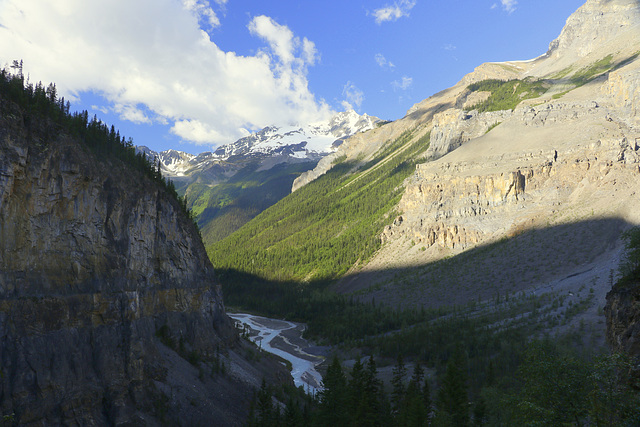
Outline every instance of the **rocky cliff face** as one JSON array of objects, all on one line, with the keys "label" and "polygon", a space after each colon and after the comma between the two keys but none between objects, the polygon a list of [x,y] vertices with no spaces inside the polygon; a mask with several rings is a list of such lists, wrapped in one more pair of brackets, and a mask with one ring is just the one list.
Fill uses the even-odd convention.
[{"label": "rocky cliff face", "polygon": [[607,303],[605,307],[605,313],[607,320],[607,340],[614,351],[628,354],[630,356],[635,359],[636,371],[636,376],[640,376],[640,327],[640,283],[636,280],[631,280],[616,285],[607,296]]},{"label": "rocky cliff face", "polygon": [[599,48],[608,44],[622,33],[626,32],[630,29],[637,28],[637,18],[640,11],[640,3],[636,0],[589,0],[569,18],[559,37],[550,44],[548,54],[556,58],[566,55],[581,57],[587,56]]},{"label": "rocky cliff face", "polygon": [[[640,64],[637,59],[638,39],[631,43],[628,38],[631,31],[640,34],[640,2],[627,0],[595,1],[588,2],[571,17],[559,38],[552,43],[548,54],[530,63],[505,63],[503,68],[520,71],[519,75],[505,76],[503,70],[491,78],[521,78],[557,67],[558,56],[574,54],[584,61],[564,71],[568,76],[590,70],[605,57],[599,46],[604,39],[618,47],[610,53],[611,71],[578,88],[546,76],[552,87],[548,94],[540,98],[523,102],[514,110],[465,114],[459,105],[468,103],[471,95],[459,90],[455,107],[434,115],[431,124],[431,152],[437,157],[450,153],[437,161],[419,165],[415,175],[407,183],[407,188],[399,207],[404,219],[401,224],[387,227],[382,237],[387,242],[400,235],[427,245],[458,251],[513,234],[527,227],[549,225],[562,218],[576,220],[588,205],[592,215],[623,217],[631,221],[638,220],[629,204],[634,204],[635,187],[638,182],[638,149],[640,134],[637,100],[640,77]],[[492,67],[480,67],[462,81],[466,83],[489,77]],[[628,199],[608,203],[603,197],[609,190],[612,195],[621,190],[629,192]],[[484,134],[492,123],[502,123],[489,133]],[[592,64],[580,69],[582,63]],[[568,93],[556,91],[569,88]]]},{"label": "rocky cliff face", "polygon": [[[640,134],[629,129],[621,130],[611,117],[611,111],[595,102],[581,103],[562,102],[515,110],[515,123],[505,124],[505,129],[495,128],[493,137],[504,136],[500,140],[515,149],[519,142],[508,139],[511,132],[528,132],[527,143],[519,147],[522,151],[501,150],[483,147],[480,139],[470,147],[459,152],[459,161],[440,161],[419,165],[414,176],[409,182],[399,207],[405,218],[401,225],[387,227],[383,235],[384,241],[401,233],[415,242],[457,251],[515,234],[523,228],[548,225],[561,217],[578,219],[587,206],[591,209],[590,215],[615,215],[627,210],[619,205],[633,203],[634,183],[638,182],[638,142]],[[601,199],[609,188],[614,194],[618,189],[628,194],[630,200],[616,200],[614,205]],[[553,140],[548,132],[551,128],[566,140]],[[480,161],[473,158],[480,150],[486,150]],[[593,135],[593,127],[599,127],[600,134]]]},{"label": "rocky cliff face", "polygon": [[[44,123],[26,128],[20,110],[3,102],[0,125],[0,411],[22,425],[85,424],[118,424],[153,425],[161,422],[186,424],[216,420],[230,425],[242,419],[249,391],[264,375],[232,355],[241,350],[237,335],[224,311],[220,288],[194,225],[182,212],[177,202],[160,187],[115,159],[97,159],[84,145]],[[210,376],[212,361],[224,358],[232,371],[245,378],[244,383],[233,376]]]}]

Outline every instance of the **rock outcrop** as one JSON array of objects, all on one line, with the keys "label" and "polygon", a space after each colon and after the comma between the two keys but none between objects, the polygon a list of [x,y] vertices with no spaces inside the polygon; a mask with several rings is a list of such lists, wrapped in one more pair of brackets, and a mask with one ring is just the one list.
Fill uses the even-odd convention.
[{"label": "rock outcrop", "polygon": [[[577,211],[583,209],[575,206],[597,189],[611,185],[614,181],[634,183],[640,178],[638,171],[640,133],[635,132],[613,119],[613,110],[598,106],[597,102],[559,102],[555,101],[534,107],[524,107],[516,110],[510,123],[503,125],[511,129],[496,128],[493,137],[480,138],[458,152],[435,162],[418,165],[415,175],[408,181],[406,190],[398,208],[406,218],[400,226],[388,226],[383,235],[383,240],[389,241],[389,235],[404,235],[417,243],[425,243],[428,247],[438,243],[441,248],[461,250],[510,235],[527,223],[529,227],[544,225],[553,222],[545,212],[559,212],[570,206]],[[593,194],[591,201],[592,214],[614,214],[611,204],[600,204]],[[553,139],[547,131],[553,130],[562,140]],[[509,137],[514,134],[520,135],[521,142]],[[502,143],[511,145],[502,149],[497,149]],[[599,133],[593,134],[594,127],[601,129]],[[476,155],[480,152],[484,154],[479,160]]]},{"label": "rock outcrop", "polygon": [[491,127],[496,126],[511,116],[511,111],[507,110],[503,111],[480,113],[474,110],[468,112],[461,109],[450,109],[440,113],[435,114],[433,119],[430,140],[430,145],[427,152],[427,157],[433,159],[438,158],[459,147],[472,139],[477,138],[485,134]]},{"label": "rock outcrop", "polygon": [[[136,425],[217,423],[230,424],[242,423],[252,387],[258,386],[263,374],[235,353],[243,353],[240,340],[224,310],[220,287],[197,231],[176,200],[160,186],[115,158],[97,159],[85,145],[57,130],[54,124],[45,122],[23,126],[25,119],[19,108],[0,99],[2,110],[0,117],[0,412],[21,425],[103,425],[107,424]],[[227,375],[211,375],[212,364],[222,361],[228,366]],[[276,367],[269,376],[283,375]]]},{"label": "rock outcrop", "polygon": [[615,351],[627,354],[635,360],[636,369],[640,369],[640,283],[636,280],[629,280],[616,284],[613,288],[607,295],[607,303],[605,307],[605,313],[607,321],[607,340],[611,348]]}]

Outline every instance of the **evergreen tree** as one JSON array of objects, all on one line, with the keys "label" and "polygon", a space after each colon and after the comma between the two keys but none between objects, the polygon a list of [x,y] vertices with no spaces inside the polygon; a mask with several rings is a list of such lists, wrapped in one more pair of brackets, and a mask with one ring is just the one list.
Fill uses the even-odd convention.
[{"label": "evergreen tree", "polygon": [[436,416],[439,422],[444,425],[465,426],[469,426],[469,413],[467,383],[467,363],[465,355],[461,347],[458,347],[453,354],[447,364],[445,373],[438,391],[437,400],[437,411]]},{"label": "evergreen tree", "polygon": [[272,425],[274,418],[274,414],[276,411],[272,403],[272,396],[271,392],[268,387],[264,378],[263,378],[262,382],[261,387],[258,393],[258,412],[257,416],[258,420],[258,425],[263,426],[267,426]]},{"label": "evergreen tree", "polygon": [[323,380],[323,389],[320,393],[320,401],[317,419],[318,425],[325,426],[332,426],[343,425],[348,418],[347,407],[347,381],[337,356],[334,356],[331,365],[328,367],[327,372]]},{"label": "evergreen tree", "polygon": [[427,412],[428,417],[431,414],[432,410],[432,406],[431,393],[429,384],[428,379],[425,379],[422,390],[422,395],[423,403]]},{"label": "evergreen tree", "polygon": [[483,397],[481,395],[477,400],[474,405],[473,412],[473,423],[474,427],[481,427],[485,425],[486,421],[487,411],[486,404]]},{"label": "evergreen tree", "polygon": [[302,413],[298,404],[290,397],[285,408],[283,424],[286,427],[300,427],[304,426],[303,417]]},{"label": "evergreen tree", "polygon": [[355,363],[352,369],[351,374],[351,379],[348,386],[349,398],[349,410],[352,415],[358,407],[364,393],[364,367],[359,358]]},{"label": "evergreen tree", "polygon": [[391,382],[392,386],[391,403],[391,408],[393,413],[398,413],[403,403],[404,398],[405,394],[405,384],[406,368],[403,362],[401,354],[398,354],[396,365],[393,369]]},{"label": "evergreen tree", "polygon": [[407,387],[406,396],[400,416],[400,423],[395,423],[399,426],[412,427],[421,427],[427,425],[428,419],[428,411],[424,404],[421,391],[419,385],[412,379]]},{"label": "evergreen tree", "polygon": [[582,425],[588,410],[588,403],[587,398],[589,391],[588,369],[586,364],[569,355],[561,355],[556,347],[545,342],[540,343],[535,342],[530,345],[526,358],[518,371],[524,384],[520,393],[518,407],[522,423],[538,422],[544,425],[562,425],[571,424]]},{"label": "evergreen tree", "polygon": [[415,382],[419,387],[422,382],[422,380],[424,376],[424,370],[421,365],[417,360],[414,365],[414,368],[411,380]]}]

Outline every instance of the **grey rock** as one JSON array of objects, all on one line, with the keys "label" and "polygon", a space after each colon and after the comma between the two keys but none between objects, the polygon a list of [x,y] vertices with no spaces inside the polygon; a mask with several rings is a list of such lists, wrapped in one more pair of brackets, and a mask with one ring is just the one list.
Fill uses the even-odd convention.
[{"label": "grey rock", "polygon": [[[113,158],[97,159],[86,146],[61,132],[41,132],[52,124],[35,122],[27,130],[17,107],[0,100],[0,256],[0,414],[11,414],[19,425],[146,425],[241,424],[246,415],[250,396],[262,377],[286,382],[288,373],[271,361],[253,365],[243,362],[244,346],[225,312],[220,286],[195,226],[178,204],[160,185]],[[222,360],[230,370],[243,373],[244,380],[230,375],[211,375],[214,360]]]}]

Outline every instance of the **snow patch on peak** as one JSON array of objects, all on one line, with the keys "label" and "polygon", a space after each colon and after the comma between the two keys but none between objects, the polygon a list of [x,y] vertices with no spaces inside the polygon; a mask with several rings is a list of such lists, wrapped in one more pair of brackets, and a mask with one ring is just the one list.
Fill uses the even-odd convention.
[{"label": "snow patch on peak", "polygon": [[270,155],[287,155],[298,159],[307,158],[316,160],[321,157],[334,151],[341,144],[335,143],[356,133],[373,129],[380,120],[371,116],[357,114],[354,110],[338,113],[327,121],[300,126],[270,126],[230,144],[219,147],[214,153],[218,158],[225,160],[232,156],[257,154]]},{"label": "snow patch on peak", "polygon": [[154,162],[160,161],[162,173],[169,177],[184,177],[204,169],[209,165],[226,161],[233,157],[251,156],[258,157],[277,157],[279,162],[286,161],[290,159],[294,161],[309,160],[316,161],[335,150],[342,144],[343,140],[357,133],[367,131],[375,128],[380,119],[365,114],[361,116],[353,110],[338,113],[326,121],[300,126],[268,126],[259,131],[238,140],[233,143],[221,146],[213,152],[206,152],[195,155],[172,149],[166,150],[159,153],[152,150],[145,146],[136,147],[137,151],[145,153],[148,159]]}]

